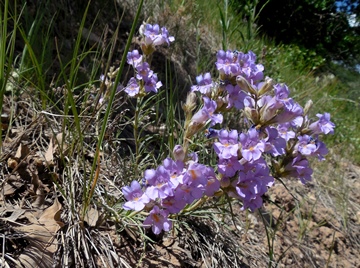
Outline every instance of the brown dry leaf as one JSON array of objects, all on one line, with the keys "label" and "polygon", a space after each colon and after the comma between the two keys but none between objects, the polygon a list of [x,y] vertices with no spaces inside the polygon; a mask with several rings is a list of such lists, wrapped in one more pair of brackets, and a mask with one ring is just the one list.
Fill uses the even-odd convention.
[{"label": "brown dry leaf", "polygon": [[56,233],[63,224],[60,220],[60,215],[62,206],[55,198],[54,204],[46,209],[44,210],[37,223],[25,226],[14,227],[14,229],[21,233],[25,234],[29,238],[30,246],[19,256],[19,260],[24,267],[51,267],[52,263],[52,254],[56,251],[57,247]]},{"label": "brown dry leaf", "polygon": [[52,267],[53,263],[53,253],[43,250],[39,250],[40,245],[32,245],[32,244],[27,247],[26,247],[22,253],[18,258],[18,260],[21,264],[22,266],[20,267],[31,268],[47,268]]},{"label": "brown dry leaf", "polygon": [[[56,135],[56,139],[57,141],[56,146],[59,145],[61,145],[63,141],[63,133],[59,133]],[[64,146],[64,151],[66,148],[65,147],[65,143]]]},{"label": "brown dry leaf", "polygon": [[87,212],[84,218],[85,221],[91,226],[96,226],[96,224],[98,220],[99,216],[99,211],[94,208],[90,208]]},{"label": "brown dry leaf", "polygon": [[53,145],[53,140],[54,139],[50,140],[48,149],[47,150],[44,156],[46,161],[49,163],[53,163],[54,158],[53,158],[55,151],[55,149]]},{"label": "brown dry leaf", "polygon": [[3,220],[11,222],[16,222],[19,217],[26,212],[25,211],[25,210],[18,208],[20,209],[9,209],[5,211],[7,212],[11,212],[12,210],[12,214],[9,217],[5,218],[0,218]]},{"label": "brown dry leaf", "polygon": [[36,191],[36,197],[34,201],[32,203],[32,207],[37,208],[41,208],[43,206],[45,199],[45,195],[44,188],[42,187],[38,187]]},{"label": "brown dry leaf", "polygon": [[47,221],[48,222],[54,221],[58,223],[60,222],[60,216],[62,207],[60,203],[57,198],[56,198],[53,205],[47,208],[44,212],[39,219],[39,222],[46,225]]},{"label": "brown dry leaf", "polygon": [[42,187],[42,188],[46,190],[46,192],[50,192],[50,189],[44,184],[42,182],[39,178],[39,177],[35,172],[31,172],[32,177],[31,182],[33,186],[33,191],[35,191],[36,192],[38,188]]},{"label": "brown dry leaf", "polygon": [[15,191],[24,185],[24,183],[20,182],[13,182],[11,183],[5,183],[5,184],[2,190],[3,192],[1,193],[5,196],[11,195],[15,193]]},{"label": "brown dry leaf", "polygon": [[45,195],[44,190],[47,192],[50,192],[50,190],[47,186],[43,184],[39,178],[39,177],[35,172],[31,172],[32,176],[32,178],[31,182],[33,186],[32,189],[35,192],[36,196],[36,197],[33,203],[32,202],[32,206],[36,208],[40,208],[43,204],[45,199]]},{"label": "brown dry leaf", "polygon": [[28,155],[30,151],[27,145],[22,145],[24,144],[20,143],[16,153],[15,156],[15,158],[19,159],[23,159]]}]

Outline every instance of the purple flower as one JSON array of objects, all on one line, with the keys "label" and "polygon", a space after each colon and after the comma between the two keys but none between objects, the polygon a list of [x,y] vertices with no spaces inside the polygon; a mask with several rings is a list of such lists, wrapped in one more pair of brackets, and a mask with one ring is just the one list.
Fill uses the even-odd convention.
[{"label": "purple flower", "polygon": [[240,209],[243,210],[249,209],[252,211],[250,212],[254,212],[257,209],[261,207],[263,203],[263,201],[262,197],[257,195],[257,196],[253,197],[255,198],[247,199],[243,200],[243,207]]},{"label": "purple flower", "polygon": [[183,176],[184,164],[183,162],[178,160],[176,162],[170,158],[166,158],[163,162],[163,166],[168,172],[170,176],[170,180],[174,186],[175,189],[180,183],[183,183]]},{"label": "purple flower", "polygon": [[167,43],[169,46],[171,41],[172,42],[176,40],[175,39],[173,36],[169,36],[168,30],[164,27],[161,28],[162,34],[161,32],[162,38],[163,43]]},{"label": "purple flower", "polygon": [[237,157],[232,157],[228,159],[221,158],[219,159],[218,168],[219,173],[223,174],[228,177],[231,177],[235,175],[237,171],[241,170],[242,168],[242,166],[239,161]]},{"label": "purple flower", "polygon": [[316,140],[315,139],[315,144],[317,148],[316,149],[312,154],[311,156],[318,156],[318,159],[322,161],[323,160],[325,160],[324,155],[326,155],[328,152],[328,150],[326,146],[323,142]]},{"label": "purple flower", "polygon": [[262,158],[254,162],[248,162],[244,164],[244,169],[239,172],[238,180],[233,181],[233,186],[235,187],[236,193],[232,193],[231,195],[236,198],[240,198],[243,202],[243,209],[249,208],[253,211],[258,208],[262,205],[262,201],[261,196],[267,192],[268,187],[272,186],[274,182],[274,178],[269,175],[270,171],[266,163]]},{"label": "purple flower", "polygon": [[153,25],[149,24],[145,24],[145,29],[142,28],[141,31],[143,31],[143,34],[145,38],[145,44],[155,46],[162,45],[163,43],[167,43],[168,45],[176,39],[172,36],[169,36],[169,34],[166,28],[162,26],[161,33],[160,32],[160,28],[158,24]]},{"label": "purple flower", "polygon": [[261,156],[265,149],[265,145],[263,141],[259,139],[259,135],[256,129],[255,128],[251,128],[248,132],[248,134],[242,133],[240,135],[240,140],[242,147],[241,151],[243,158],[247,160],[248,161],[254,161],[260,159]]},{"label": "purple flower", "polygon": [[237,56],[237,60],[239,64],[240,68],[240,74],[250,82],[258,81],[262,79],[263,79],[264,75],[263,74],[264,67],[260,64],[256,64],[256,56],[252,51],[248,51],[250,52],[246,53],[239,52]]},{"label": "purple flower", "polygon": [[172,224],[168,218],[168,214],[170,214],[165,210],[160,210],[158,206],[154,206],[152,210],[150,212],[148,216],[145,220],[143,224],[146,228],[152,227],[152,229],[153,233],[157,235],[161,233],[162,230],[167,231],[168,231],[172,228]]},{"label": "purple flower", "polygon": [[154,200],[157,198],[161,198],[161,199],[165,198],[169,196],[173,196],[173,189],[175,188],[172,182],[171,182],[169,173],[163,166],[159,166],[156,170],[150,169],[146,170],[144,174],[144,177],[147,182],[149,186],[146,190],[146,194],[150,199]]},{"label": "purple flower", "polygon": [[219,142],[215,142],[214,145],[214,149],[218,156],[222,159],[228,159],[232,157],[237,157],[238,155],[238,134],[237,130],[228,131],[226,130],[220,130],[219,135]]},{"label": "purple flower", "polygon": [[280,136],[287,141],[295,137],[295,132],[291,130],[289,130],[290,123],[282,123],[284,124],[279,124],[277,128]]},{"label": "purple flower", "polygon": [[135,67],[139,65],[142,61],[142,55],[140,55],[138,50],[133,50],[132,52],[128,52],[127,57],[127,62],[129,65],[133,65]]},{"label": "purple flower", "polygon": [[152,74],[151,76],[147,77],[147,79],[145,79],[145,85],[144,83],[145,91],[146,92],[152,92],[157,93],[159,88],[163,85],[162,84],[160,80],[159,82],[156,74]]},{"label": "purple flower", "polygon": [[180,201],[184,201],[188,204],[190,204],[197,199],[200,199],[203,195],[203,191],[204,193],[203,187],[199,187],[199,185],[194,185],[190,183],[185,183],[180,185],[179,186],[175,191],[174,196],[175,199]]},{"label": "purple flower", "polygon": [[287,171],[288,175],[295,178],[299,178],[302,183],[305,184],[306,182],[311,180],[311,176],[313,172],[313,171],[310,167],[309,162],[307,159],[300,155],[299,155],[294,158],[292,162],[285,166],[285,170]]},{"label": "purple flower", "polygon": [[130,187],[126,186],[122,188],[122,191],[125,197],[128,201],[122,207],[126,210],[133,210],[138,211],[142,210],[145,206],[146,204],[150,202],[150,200],[144,193],[138,181],[133,181]]},{"label": "purple flower", "polygon": [[298,143],[296,146],[297,150],[303,155],[310,155],[314,153],[317,149],[317,145],[316,147],[314,140],[308,135],[298,136]]},{"label": "purple flower", "polygon": [[265,131],[268,137],[264,138],[265,144],[265,152],[270,153],[274,156],[278,156],[284,154],[285,152],[286,144],[286,140],[280,136],[278,131],[276,128],[272,127],[267,127],[266,126]]},{"label": "purple flower", "polygon": [[205,176],[206,168],[204,165],[197,163],[190,163],[189,167],[188,168],[184,174],[183,181],[186,184],[190,184],[194,187],[198,186],[199,185],[205,185],[206,183],[206,178]]},{"label": "purple flower", "polygon": [[140,90],[140,86],[139,86],[137,81],[133,76],[129,81],[124,91],[130,96],[132,97],[136,96],[139,92]]},{"label": "purple flower", "polygon": [[322,114],[317,114],[317,117],[320,119],[309,126],[309,129],[312,130],[312,134],[322,134],[320,133],[327,134],[333,134],[334,132],[335,125],[334,123],[330,121],[330,115],[329,113],[326,113]]},{"label": "purple flower", "polygon": [[153,71],[151,70],[150,69],[149,64],[146,62],[144,62],[136,66],[137,73],[136,77],[138,80],[142,80],[146,81],[150,79],[153,75]]},{"label": "purple flower", "polygon": [[220,50],[217,53],[217,62],[215,63],[220,74],[235,76],[239,73],[239,69],[240,67],[235,54],[229,50],[226,51]]},{"label": "purple flower", "polygon": [[215,111],[217,107],[216,102],[205,96],[203,97],[204,103],[204,107],[195,114],[193,115],[192,120],[191,118],[192,123],[199,124],[205,124],[207,120],[211,119],[211,123],[210,125],[212,126],[218,123],[222,123],[223,117],[221,114],[214,114]]},{"label": "purple flower", "polygon": [[213,81],[212,81],[210,73],[205,73],[203,76],[202,74],[196,77],[197,85],[195,85],[191,86],[191,91],[199,91],[203,94],[206,95],[210,93],[213,86]]},{"label": "purple flower", "polygon": [[153,25],[149,24],[146,24],[144,29],[143,34],[145,37],[145,44],[148,45],[154,45],[160,43],[162,39],[162,37],[160,33],[160,28],[158,24]]},{"label": "purple flower", "polygon": [[298,103],[294,102],[293,101],[292,105],[284,106],[284,108],[282,112],[276,116],[275,121],[275,122],[279,124],[289,122],[303,115],[303,109]]},{"label": "purple flower", "polygon": [[285,84],[278,84],[274,85],[274,90],[276,98],[276,99],[281,100],[285,100],[289,98],[289,94],[290,92],[288,88]]},{"label": "purple flower", "polygon": [[226,87],[226,89],[228,92],[229,93],[228,98],[228,104],[227,108],[235,107],[236,109],[240,110],[244,108],[244,99],[248,96],[246,93],[242,91],[238,85],[234,86],[230,84],[229,83]]},{"label": "purple flower", "polygon": [[213,169],[209,167],[207,167],[206,170],[205,174],[204,174],[207,179],[207,181],[205,185],[204,186],[205,191],[205,195],[209,196],[213,196],[215,192],[217,192],[220,188],[220,182],[216,177],[215,173]]},{"label": "purple flower", "polygon": [[161,200],[161,206],[169,212],[175,214],[175,213],[179,213],[185,206],[187,204],[185,200],[181,199],[175,199],[174,195]]}]

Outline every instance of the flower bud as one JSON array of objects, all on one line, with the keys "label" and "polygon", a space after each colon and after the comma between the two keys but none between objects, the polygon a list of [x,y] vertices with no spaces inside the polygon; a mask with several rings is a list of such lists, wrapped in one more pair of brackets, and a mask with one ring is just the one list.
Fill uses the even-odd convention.
[{"label": "flower bud", "polygon": [[221,187],[224,188],[228,188],[226,187],[230,186],[230,178],[226,177],[222,177],[220,183]]},{"label": "flower bud", "polygon": [[255,124],[258,124],[259,120],[259,114],[257,110],[249,107],[245,107],[244,110],[245,116],[249,119]]},{"label": "flower bud", "polygon": [[189,92],[187,96],[185,104],[183,104],[183,107],[182,107],[185,112],[186,113],[190,113],[195,109],[196,105],[196,94],[193,92]]},{"label": "flower bud", "polygon": [[185,157],[185,152],[182,146],[180,145],[176,145],[173,149],[173,154],[174,160],[179,161],[177,160],[181,161],[184,161]]},{"label": "flower bud", "polygon": [[313,104],[312,100],[310,98],[310,101],[309,99],[305,105],[304,110],[304,115],[308,114],[308,113],[311,108]]},{"label": "flower bud", "polygon": [[257,95],[258,95],[258,93],[250,84],[245,78],[241,76],[237,76],[236,81],[237,85],[243,90],[252,94]]},{"label": "flower bud", "polygon": [[265,81],[260,89],[258,93],[259,95],[260,96],[270,91],[273,87],[274,83],[273,79],[272,79],[268,77],[267,78],[266,76]]}]

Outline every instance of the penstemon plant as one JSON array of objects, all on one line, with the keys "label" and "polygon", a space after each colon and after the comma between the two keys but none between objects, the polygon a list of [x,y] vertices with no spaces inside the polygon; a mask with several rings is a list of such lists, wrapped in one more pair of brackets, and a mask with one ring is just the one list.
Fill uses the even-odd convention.
[{"label": "penstemon plant", "polygon": [[[172,156],[163,160],[162,164],[155,169],[146,169],[141,182],[134,180],[131,185],[121,188],[127,201],[122,205],[125,210],[135,211],[131,215],[144,211],[147,215],[142,227],[151,228],[154,234],[159,234],[163,231],[169,231],[172,227],[171,215],[195,210],[213,196],[225,196],[238,199],[243,203],[242,210],[254,211],[263,205],[263,196],[274,183],[276,179],[281,181],[285,178],[297,178],[304,184],[311,179],[312,171],[308,158],[313,157],[323,160],[328,151],[325,145],[320,139],[322,134],[333,134],[335,126],[330,120],[330,113],[317,114],[317,121],[307,117],[312,104],[311,100],[303,107],[291,98],[289,88],[284,84],[276,84],[273,79],[263,76],[264,67],[256,62],[256,56],[251,50],[247,53],[227,50],[218,50],[216,66],[220,76],[214,81],[209,72],[196,77],[197,85],[193,85],[182,108],[185,114],[183,141],[173,148]],[[165,27],[160,29],[158,25],[143,24],[140,30],[142,37],[142,55],[136,50],[128,53],[128,63],[134,67],[136,74],[124,89],[129,96],[141,100],[150,92],[156,93],[162,84],[151,70],[147,61],[157,46],[174,41],[174,37],[170,37]],[[218,159],[216,167],[198,162],[197,152],[190,152],[189,145],[196,135],[201,133],[213,141],[213,147]],[[240,112],[247,128],[231,129],[221,128],[226,113]],[[198,99],[203,104],[195,113]],[[136,115],[135,111],[134,132],[136,139]]]}]

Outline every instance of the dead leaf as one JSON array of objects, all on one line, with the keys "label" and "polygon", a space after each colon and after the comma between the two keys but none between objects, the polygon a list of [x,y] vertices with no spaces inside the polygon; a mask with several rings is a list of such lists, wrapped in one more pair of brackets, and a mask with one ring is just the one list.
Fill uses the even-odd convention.
[{"label": "dead leaf", "polygon": [[21,209],[16,209],[15,211],[14,209],[11,215],[11,216],[8,217],[4,219],[4,220],[12,222],[16,222],[16,221],[21,215],[25,213],[25,210]]},{"label": "dead leaf", "polygon": [[57,145],[61,145],[63,141],[63,133],[58,133],[56,136],[57,143],[55,144]]},{"label": "dead leaf", "polygon": [[50,164],[52,163],[53,165],[53,160],[54,160],[53,156],[55,151],[53,146],[53,142],[54,141],[50,140],[48,149],[47,150],[44,156],[46,161]]},{"label": "dead leaf", "polygon": [[61,209],[62,207],[58,200],[55,198],[54,204],[46,209],[45,209],[36,223],[25,226],[17,226],[13,229],[26,235],[30,244],[19,257],[19,261],[26,267],[51,267],[52,261],[52,254],[56,251],[57,247],[56,233],[64,224],[60,220]]},{"label": "dead leaf", "polygon": [[39,246],[37,245],[28,245],[30,246],[26,247],[22,253],[18,258],[18,261],[21,263],[22,267],[29,268],[47,268],[52,267],[53,263],[53,253],[52,253],[48,251],[39,250]]},{"label": "dead leaf", "polygon": [[14,194],[16,190],[17,190],[25,184],[21,182],[8,182],[10,183],[6,182],[2,190],[4,192],[2,192],[4,196],[8,196]]},{"label": "dead leaf", "polygon": [[53,205],[47,208],[44,212],[39,219],[39,222],[43,224],[45,224],[48,222],[54,221],[59,222],[60,220],[60,216],[62,207],[60,203],[57,198],[56,198]]},{"label": "dead leaf", "polygon": [[96,226],[96,224],[98,220],[99,216],[99,211],[94,208],[90,208],[87,212],[84,218],[84,222],[85,221],[91,226]]},{"label": "dead leaf", "polygon": [[15,159],[16,158],[20,160],[23,159],[28,155],[30,151],[27,145],[22,145],[24,144],[20,143],[16,153],[15,155]]},{"label": "dead leaf", "polygon": [[38,187],[36,191],[36,197],[34,201],[32,202],[32,206],[35,208],[41,208],[44,203],[45,199],[45,195],[44,188],[42,187]]}]

